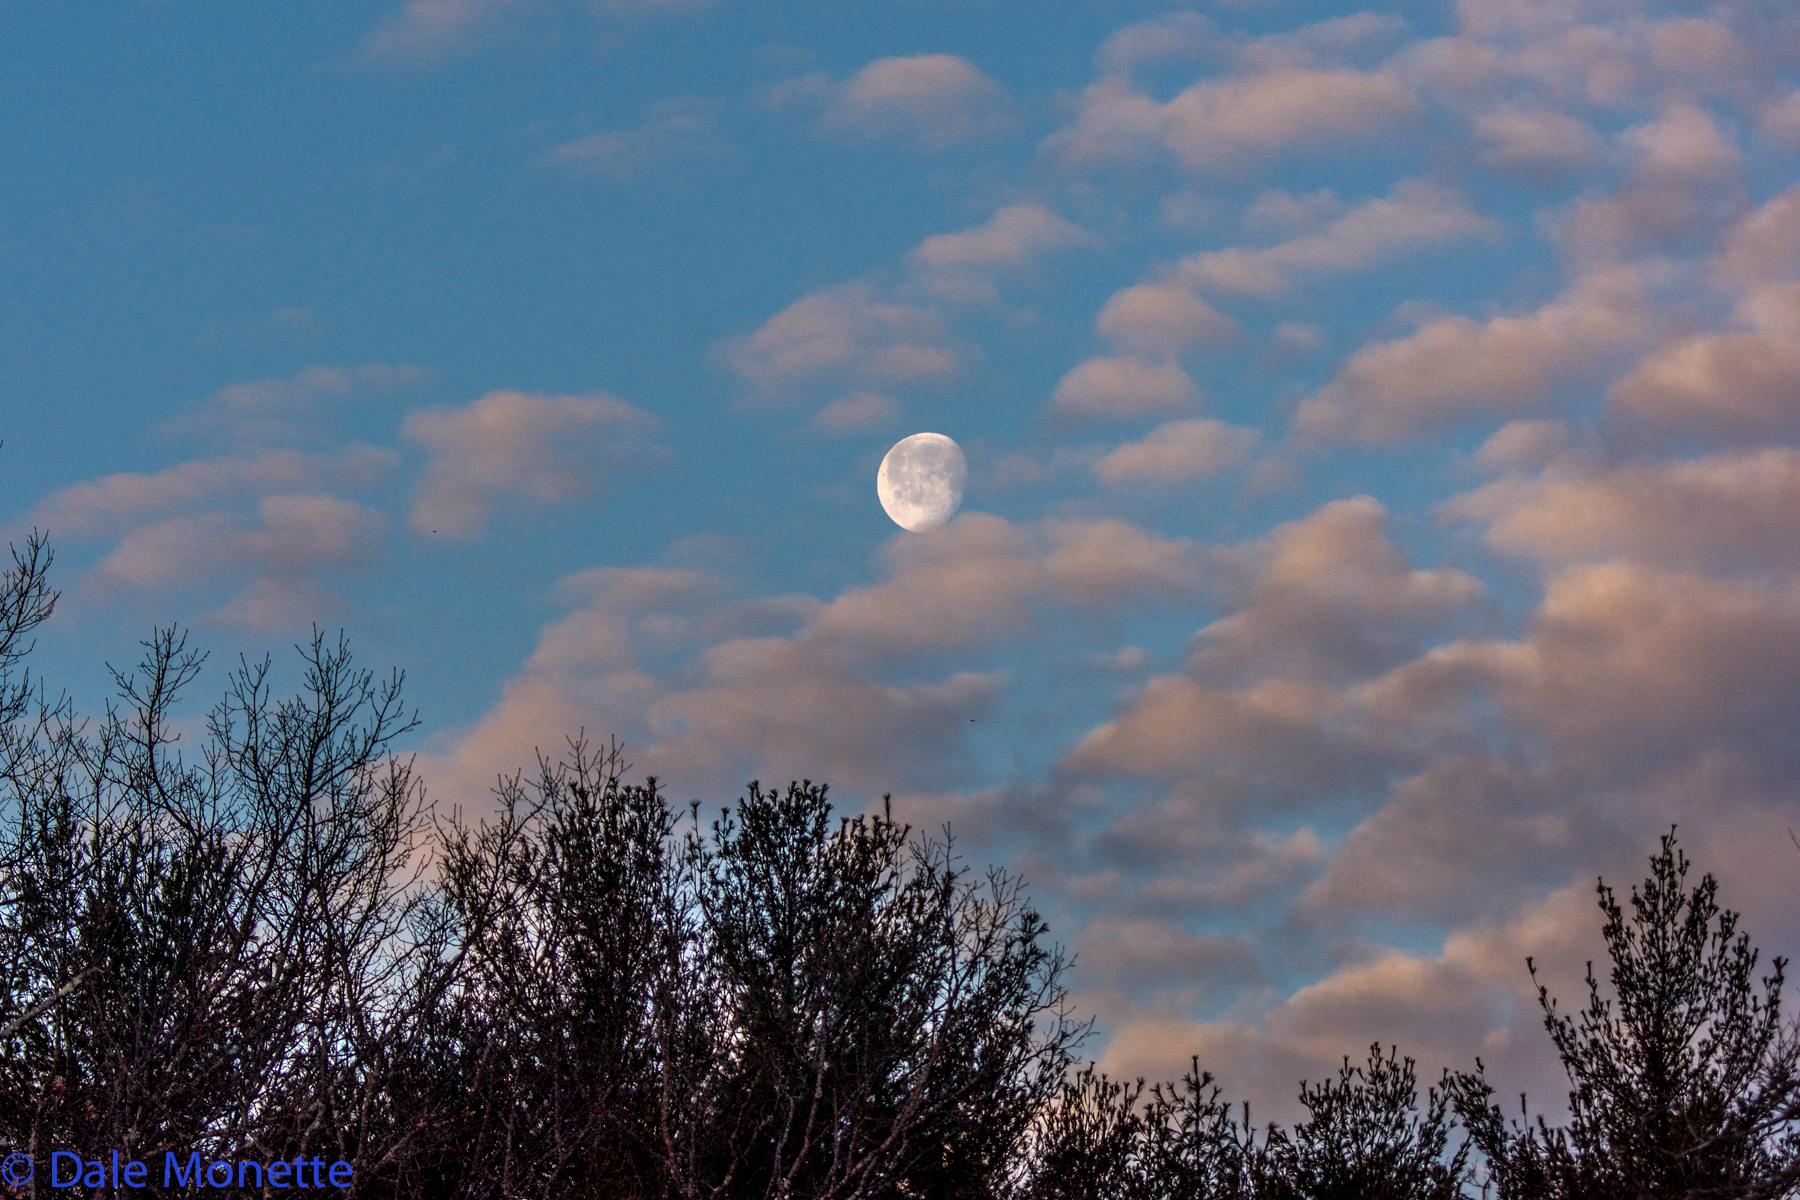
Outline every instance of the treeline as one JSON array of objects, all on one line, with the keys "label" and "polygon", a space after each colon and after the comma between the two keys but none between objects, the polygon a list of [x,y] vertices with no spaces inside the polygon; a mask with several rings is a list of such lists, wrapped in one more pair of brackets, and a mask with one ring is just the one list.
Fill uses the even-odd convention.
[{"label": "treeline", "polygon": [[[1307,1120],[1258,1130],[1203,1072],[1149,1086],[1077,1069],[1089,1024],[1068,1008],[1066,962],[1014,876],[968,866],[951,845],[878,815],[834,818],[823,785],[749,791],[719,816],[670,806],[653,780],[628,784],[618,751],[574,744],[566,758],[501,785],[497,816],[436,815],[393,742],[413,727],[398,680],[355,669],[344,646],[314,637],[298,695],[276,698],[268,662],[238,664],[198,746],[176,740],[172,708],[202,663],[174,632],[159,632],[105,714],[85,721],[23,672],[30,631],[49,615],[48,554],[34,537],[0,584],[0,1153],[31,1156],[33,1178],[1,1184],[15,1195],[229,1193],[237,1186],[163,1185],[162,1161],[347,1163],[350,1196],[859,1200],[1164,1200],[1386,1197],[1773,1197],[1800,1191],[1800,1041],[1779,1014],[1783,962],[1758,984],[1756,953],[1717,904],[1711,876],[1692,889],[1671,835],[1627,908],[1601,886],[1613,1000],[1590,974],[1590,1005],[1567,1017],[1541,988],[1547,1026],[1574,1084],[1566,1124],[1504,1113],[1480,1073],[1447,1073],[1421,1100],[1414,1064],[1390,1048],[1300,1091]],[[113,1152],[151,1164],[145,1187],[51,1188],[53,1152],[102,1161]]]}]

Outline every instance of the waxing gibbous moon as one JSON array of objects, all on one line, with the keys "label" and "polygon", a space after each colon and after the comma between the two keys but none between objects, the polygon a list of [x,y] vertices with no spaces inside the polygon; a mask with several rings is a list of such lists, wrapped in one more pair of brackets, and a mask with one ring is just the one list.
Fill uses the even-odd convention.
[{"label": "waxing gibbous moon", "polygon": [[936,528],[947,522],[960,505],[967,473],[965,457],[955,441],[939,433],[922,432],[903,439],[892,447],[881,462],[877,478],[877,493],[884,510],[901,527],[915,533]]}]

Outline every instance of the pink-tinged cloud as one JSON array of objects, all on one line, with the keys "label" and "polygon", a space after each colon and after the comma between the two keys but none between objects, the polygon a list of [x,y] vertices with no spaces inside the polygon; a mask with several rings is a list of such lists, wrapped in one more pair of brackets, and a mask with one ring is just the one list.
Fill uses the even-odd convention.
[{"label": "pink-tinged cloud", "polygon": [[653,105],[647,120],[634,127],[599,131],[561,144],[547,154],[545,161],[589,171],[619,179],[629,179],[682,158],[719,153],[722,144],[717,134],[717,105],[694,96],[661,101]]},{"label": "pink-tinged cloud", "polygon": [[1155,284],[1138,284],[1115,293],[1102,309],[1095,323],[1098,332],[1124,351],[1152,356],[1176,354],[1195,344],[1226,346],[1240,339],[1241,331],[1236,323],[1184,288]]},{"label": "pink-tinged cloud", "polygon": [[1074,125],[1052,137],[1046,147],[1067,169],[1078,170],[1171,157],[1185,169],[1200,174],[1233,173],[1291,150],[1313,150],[1388,134],[1415,108],[1415,101],[1400,82],[1389,74],[1351,69],[1277,65],[1261,71],[1193,85],[1164,104],[1117,77],[1104,78],[1083,91]]},{"label": "pink-tinged cloud", "polygon": [[1537,475],[1509,475],[1444,504],[1445,517],[1484,524],[1487,544],[1504,553],[1555,563],[1625,559],[1683,569],[1800,571],[1800,526],[1792,517],[1800,508],[1800,452],[1783,445],[1726,452],[1688,461],[1589,466],[1577,460],[1558,459]]},{"label": "pink-tinged cloud", "polygon": [[295,450],[261,450],[238,456],[188,462],[153,473],[118,473],[66,487],[37,503],[28,515],[28,522],[44,527],[54,535],[77,538],[115,536],[128,529],[186,509],[239,504],[246,498],[265,492],[299,492],[326,486],[357,490],[373,486],[393,471],[399,458],[393,451],[358,444],[327,452],[307,453]]},{"label": "pink-tinged cloud", "polygon": [[892,425],[900,415],[900,407],[891,399],[875,392],[859,391],[833,401],[818,412],[810,423],[810,427],[817,432],[835,435],[852,434]]},{"label": "pink-tinged cloud", "polygon": [[1101,239],[1040,205],[1028,203],[1002,207],[984,224],[960,232],[929,236],[909,254],[908,266],[930,291],[955,299],[990,302],[998,296],[993,277],[998,273],[1023,270],[1048,255],[1076,248],[1092,248],[1101,245]]},{"label": "pink-tinged cloud", "polygon": [[408,365],[370,364],[352,368],[313,366],[287,378],[270,378],[229,385],[218,390],[200,406],[163,424],[164,431],[178,434],[205,433],[237,446],[270,446],[279,444],[317,442],[327,437],[326,416],[332,403],[358,394],[391,392],[418,385],[428,377],[427,371]]},{"label": "pink-tinged cloud", "polygon": [[934,310],[884,299],[867,283],[850,283],[812,293],[794,302],[746,337],[736,339],[722,348],[722,360],[756,390],[756,398],[767,403],[787,403],[819,386],[860,384],[873,387],[939,382],[955,376],[969,351],[953,340],[942,318]]},{"label": "pink-tinged cloud", "polygon": [[1348,789],[1362,789],[1410,756],[1403,723],[1390,728],[1347,687],[1412,660],[1432,631],[1449,631],[1479,608],[1486,595],[1479,580],[1453,569],[1415,570],[1384,535],[1386,512],[1372,499],[1338,501],[1226,556],[1218,587],[1239,604],[1235,611],[1200,630],[1191,644],[1185,673],[1152,679],[1118,716],[1086,733],[1059,765],[1075,777],[1110,776],[1161,780],[1208,779],[1220,805],[1322,803]]},{"label": "pink-tinged cloud", "polygon": [[1124,418],[1172,413],[1191,408],[1199,401],[1199,388],[1172,357],[1157,361],[1131,357],[1099,357],[1078,364],[1060,380],[1049,403],[1052,410],[1061,415],[1086,418]]},{"label": "pink-tinged cloud", "polygon": [[965,60],[945,53],[880,58],[868,64],[834,91],[831,103],[819,120],[822,130],[868,137],[908,137],[938,149],[1004,132],[1012,126],[1011,103],[1004,89]]},{"label": "pink-tinged cloud", "polygon": [[1569,114],[1550,109],[1499,108],[1478,115],[1474,125],[1475,136],[1485,145],[1483,160],[1501,173],[1532,179],[1547,179],[1584,170],[1600,162],[1605,147],[1591,125]]},{"label": "pink-tinged cloud", "polygon": [[398,12],[388,17],[363,39],[363,52],[368,59],[415,66],[431,64],[467,48],[492,26],[502,12],[526,4],[530,0],[408,0]]},{"label": "pink-tinged cloud", "polygon": [[1678,434],[1728,442],[1790,437],[1800,430],[1800,284],[1786,283],[1759,286],[1738,305],[1737,324],[1749,328],[1694,334],[1674,339],[1658,347],[1608,393],[1608,410],[1634,432]]},{"label": "pink-tinged cloud", "polygon": [[470,803],[480,802],[496,772],[530,761],[533,747],[553,747],[576,729],[618,734],[631,744],[633,761],[681,789],[731,790],[752,776],[771,779],[808,774],[860,792],[943,787],[968,760],[969,725],[990,715],[1006,689],[1004,676],[969,668],[986,652],[1028,634],[1045,611],[1109,612],[1156,598],[1164,602],[1197,594],[1206,568],[1196,548],[1185,542],[1160,539],[1119,521],[1064,521],[1029,531],[984,514],[967,513],[932,535],[897,539],[886,552],[882,582],[846,591],[829,602],[798,596],[748,602],[732,599],[708,573],[665,568],[607,569],[578,575],[565,589],[582,607],[544,630],[537,650],[505,688],[500,703],[474,727],[433,751],[434,784]]},{"label": "pink-tinged cloud", "polygon": [[1497,317],[1483,322],[1459,315],[1431,320],[1409,337],[1366,345],[1350,357],[1332,381],[1302,403],[1296,415],[1296,430],[1304,437],[1323,441],[1394,442],[1481,416],[1515,416],[1541,409],[1560,387],[1593,379],[1615,356],[1643,341],[1650,318],[1639,273],[1631,268],[1610,268],[1582,278],[1561,297],[1526,315]]},{"label": "pink-tinged cloud", "polygon": [[378,566],[385,556],[388,520],[382,514],[337,496],[271,494],[261,497],[254,516],[216,511],[175,517],[129,529],[82,581],[83,593],[113,604],[138,604],[225,586],[237,587],[235,598],[209,615],[216,621],[267,630],[345,614],[349,606],[319,580],[318,575],[339,575]]},{"label": "pink-tinged cloud", "polygon": [[425,450],[428,457],[408,520],[415,533],[457,538],[479,537],[493,508],[510,500],[527,500],[541,506],[567,502],[593,492],[611,476],[656,465],[667,456],[650,438],[658,423],[648,414],[610,396],[546,396],[510,391],[493,392],[461,408],[423,410],[412,413],[402,426],[402,437]]},{"label": "pink-tinged cloud", "polygon": [[1627,131],[1619,137],[1634,166],[1624,186],[1611,193],[1588,198],[1575,205],[1558,223],[1557,236],[1570,256],[1580,261],[1607,262],[1644,251],[1677,249],[1719,229],[1741,210],[1743,198],[1742,152],[1711,114],[1687,102],[1671,104],[1658,119]]},{"label": "pink-tinged cloud", "polygon": [[1222,470],[1244,464],[1261,437],[1259,431],[1206,419],[1170,421],[1152,431],[1141,441],[1122,444],[1095,463],[1095,476],[1110,486],[1147,485],[1168,485],[1206,478]]},{"label": "pink-tinged cloud", "polygon": [[1731,286],[1743,288],[1764,282],[1791,280],[1800,275],[1800,184],[1786,189],[1742,217],[1727,231],[1716,264],[1716,270],[1722,281]]},{"label": "pink-tinged cloud", "polygon": [[1261,249],[1235,247],[1194,255],[1182,261],[1176,276],[1188,286],[1205,290],[1273,297],[1287,291],[1300,278],[1315,274],[1365,271],[1396,253],[1421,250],[1476,238],[1491,239],[1498,233],[1498,223],[1475,212],[1461,195],[1426,180],[1408,180],[1396,185],[1391,196],[1368,201],[1331,220],[1317,233]]}]

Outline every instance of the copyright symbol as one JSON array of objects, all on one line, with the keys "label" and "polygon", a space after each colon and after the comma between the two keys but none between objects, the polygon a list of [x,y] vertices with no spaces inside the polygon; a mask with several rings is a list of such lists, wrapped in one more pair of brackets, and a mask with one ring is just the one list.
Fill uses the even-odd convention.
[{"label": "copyright symbol", "polygon": [[10,1185],[19,1186],[32,1181],[34,1170],[33,1158],[22,1152],[13,1152],[0,1162],[0,1179]]}]

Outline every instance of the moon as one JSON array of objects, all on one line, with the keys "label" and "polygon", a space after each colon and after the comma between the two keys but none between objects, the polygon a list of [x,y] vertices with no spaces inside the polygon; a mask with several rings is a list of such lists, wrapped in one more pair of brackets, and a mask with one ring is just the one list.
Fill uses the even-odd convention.
[{"label": "moon", "polygon": [[884,510],[899,526],[913,533],[940,527],[953,516],[961,502],[967,473],[965,457],[955,441],[939,433],[923,432],[908,437],[893,445],[881,462],[877,478],[877,493]]}]

